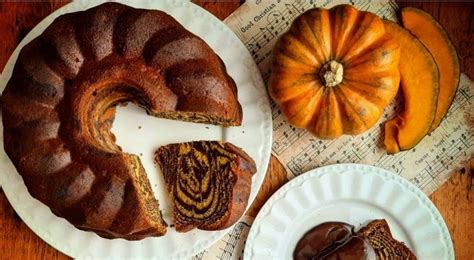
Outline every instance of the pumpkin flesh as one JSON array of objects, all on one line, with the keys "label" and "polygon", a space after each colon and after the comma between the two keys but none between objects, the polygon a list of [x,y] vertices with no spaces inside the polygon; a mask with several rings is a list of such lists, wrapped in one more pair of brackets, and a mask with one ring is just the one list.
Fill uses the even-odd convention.
[{"label": "pumpkin flesh", "polygon": [[305,128],[318,138],[331,139],[344,134],[359,134],[373,126],[380,117],[384,109],[393,99],[397,93],[399,82],[398,62],[399,58],[399,47],[397,42],[385,33],[384,25],[381,19],[372,13],[362,12],[349,5],[340,5],[329,10],[320,8],[311,9],[300,16],[294,21],[288,32],[281,36],[273,50],[272,73],[268,84],[270,95],[279,106],[289,123],[296,127]]},{"label": "pumpkin flesh", "polygon": [[425,135],[429,132],[436,113],[437,99],[439,91],[439,77],[436,63],[431,55],[421,42],[412,36],[409,32],[393,22],[388,21],[384,21],[386,31],[395,38],[398,39],[401,49],[399,66],[404,103],[404,108],[403,112],[385,123],[385,138],[384,142],[388,153],[395,153],[401,150],[406,150],[411,148],[420,142]]},{"label": "pumpkin flesh", "polygon": [[440,80],[440,87],[435,118],[430,129],[434,130],[440,123],[442,119],[446,114],[453,101],[459,83],[460,71],[460,67],[456,51],[446,32],[442,27],[432,16],[417,8],[408,7],[401,10],[401,15],[403,26],[419,40],[420,40],[432,55],[438,67]]}]

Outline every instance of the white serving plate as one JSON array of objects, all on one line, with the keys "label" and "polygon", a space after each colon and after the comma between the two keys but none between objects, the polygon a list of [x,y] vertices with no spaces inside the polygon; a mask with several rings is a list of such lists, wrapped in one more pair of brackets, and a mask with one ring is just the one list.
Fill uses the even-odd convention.
[{"label": "white serving plate", "polygon": [[[144,111],[132,105],[119,108],[113,128],[118,144],[127,152],[140,155],[165,219],[169,224],[173,222],[164,183],[158,168],[153,165],[153,153],[159,146],[175,142],[182,142],[196,140],[220,140],[232,143],[242,148],[255,160],[258,170],[254,177],[249,201],[249,205],[253,202],[264,178],[271,153],[272,121],[270,104],[258,69],[248,51],[235,34],[214,16],[198,6],[186,1],[153,1],[131,1],[127,4],[137,8],[156,9],[165,11],[176,19],[187,29],[204,39],[222,59],[238,87],[238,97],[243,109],[243,121],[241,127],[226,128],[201,124],[188,123],[155,118],[147,115]],[[105,257],[118,258],[184,258],[192,256],[207,248],[225,235],[231,228],[221,231],[207,231],[195,230],[185,233],[179,233],[170,227],[165,237],[149,238],[139,241],[128,241],[121,239],[108,240],[102,238],[91,232],[80,231],[63,219],[52,214],[48,207],[31,197],[26,188],[21,177],[10,162],[3,149],[0,149],[0,182],[7,197],[14,209],[23,220],[36,234],[53,247],[74,258],[101,258]],[[0,78],[0,92],[3,90],[10,76],[19,52],[22,47],[36,37],[57,17],[62,14],[84,10],[102,3],[104,1],[77,1],[64,6],[50,15],[41,22],[23,39],[10,58]],[[3,143],[3,130],[0,137]]]},{"label": "white serving plate", "polygon": [[410,182],[395,174],[386,170],[370,166],[358,164],[336,164],[315,169],[301,175],[292,180],[277,191],[266,203],[257,216],[250,230],[244,253],[244,259],[292,259],[293,250],[301,237],[314,226],[327,221],[340,221],[349,223],[358,228],[374,219],[386,219],[390,227],[392,234],[397,240],[402,241],[414,252],[419,259],[454,259],[453,246],[447,227],[437,209],[423,192]]}]

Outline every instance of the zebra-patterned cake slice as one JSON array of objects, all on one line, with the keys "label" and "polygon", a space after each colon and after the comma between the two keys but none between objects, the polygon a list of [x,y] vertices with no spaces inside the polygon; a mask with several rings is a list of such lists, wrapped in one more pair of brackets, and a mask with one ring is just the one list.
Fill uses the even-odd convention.
[{"label": "zebra-patterned cake slice", "polygon": [[255,162],[241,149],[231,144],[217,141],[198,141],[184,143],[172,144],[161,147],[156,151],[155,160],[160,167],[162,171],[173,207],[176,231],[185,232],[195,228],[206,230],[218,230],[227,228],[236,222],[246,209],[250,192],[252,177],[256,170]]}]

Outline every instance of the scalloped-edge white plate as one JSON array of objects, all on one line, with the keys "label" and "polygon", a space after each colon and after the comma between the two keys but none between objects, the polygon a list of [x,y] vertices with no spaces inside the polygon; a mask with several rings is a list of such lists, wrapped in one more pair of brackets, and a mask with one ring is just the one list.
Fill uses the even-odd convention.
[{"label": "scalloped-edge white plate", "polygon": [[[155,9],[165,11],[176,19],[186,28],[206,41],[222,59],[238,87],[238,97],[243,109],[243,121],[241,127],[224,128],[217,126],[181,122],[150,117],[143,111],[134,106],[119,108],[113,128],[118,144],[127,152],[140,155],[156,196],[160,202],[160,207],[167,222],[172,224],[172,218],[164,183],[158,168],[153,166],[153,151],[160,146],[169,143],[196,140],[221,140],[232,143],[242,148],[255,160],[258,170],[254,177],[249,201],[249,205],[253,202],[264,178],[271,153],[272,123],[270,103],[259,70],[245,47],[232,31],[214,16],[198,6],[186,1],[176,1],[168,0],[150,1],[130,1],[125,3],[136,8]],[[0,182],[8,199],[17,213],[36,234],[49,244],[64,253],[75,258],[132,258],[180,259],[189,257],[207,248],[225,235],[230,230],[216,231],[207,231],[195,230],[185,233],[179,233],[173,228],[169,228],[165,237],[149,238],[139,241],[128,241],[121,239],[110,240],[101,238],[92,232],[80,231],[63,219],[52,214],[48,207],[31,197],[27,190],[21,177],[16,171],[4,151],[0,148]],[[18,46],[9,60],[0,78],[0,92],[3,90],[10,76],[19,52],[22,47],[37,36],[57,17],[62,14],[84,10],[100,4],[104,1],[89,0],[70,3],[51,14],[36,26]],[[0,131],[0,140],[3,140],[3,131]]]},{"label": "scalloped-edge white plate", "polygon": [[312,170],[297,177],[278,190],[266,203],[257,216],[250,230],[244,253],[244,259],[292,259],[293,250],[301,237],[314,226],[327,221],[340,221],[349,223],[358,228],[374,219],[386,219],[390,227],[392,234],[397,240],[402,241],[411,249],[419,259],[454,259],[453,246],[447,227],[437,209],[423,192],[407,180],[389,171],[371,166],[356,164],[336,164]]}]

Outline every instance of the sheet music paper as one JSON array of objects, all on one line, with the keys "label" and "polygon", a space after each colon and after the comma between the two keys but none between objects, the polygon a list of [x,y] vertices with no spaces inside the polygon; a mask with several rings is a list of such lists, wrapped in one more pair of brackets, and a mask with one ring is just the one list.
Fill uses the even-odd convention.
[{"label": "sheet music paper", "polygon": [[242,257],[245,244],[244,244],[249,232],[251,224],[253,223],[253,218],[248,216],[244,216],[224,238],[219,241],[212,246],[208,249],[203,251],[192,258],[191,260],[214,259],[226,260],[235,259],[241,259]]},{"label": "sheet music paper", "polygon": [[[338,163],[359,163],[377,166],[395,172],[413,182],[427,194],[433,193],[448,178],[450,173],[461,167],[472,157],[474,150],[473,126],[474,121],[473,93],[474,82],[462,73],[460,84],[452,106],[441,124],[436,130],[426,137],[413,149],[388,156],[383,147],[383,122],[394,116],[395,112],[401,109],[400,104],[392,104],[385,111],[379,122],[366,133],[356,136],[345,136],[332,140],[320,140],[303,129],[295,129],[287,123],[278,108],[272,103],[273,127],[273,153],[286,168],[288,179],[320,166]],[[314,7],[330,8],[339,4],[352,4],[360,10],[370,11],[385,19],[397,21],[396,12],[398,6],[393,2],[385,0],[370,1],[338,0],[333,1],[287,0],[270,1],[266,0],[249,0],[224,21],[246,46],[258,65],[265,82],[269,79],[270,71],[271,51],[279,36],[287,31],[293,20],[303,12]],[[241,259],[246,235],[253,219],[246,216],[226,237],[207,250],[192,259]],[[245,232],[238,233],[241,226]],[[235,241],[237,237],[242,241]]]}]

